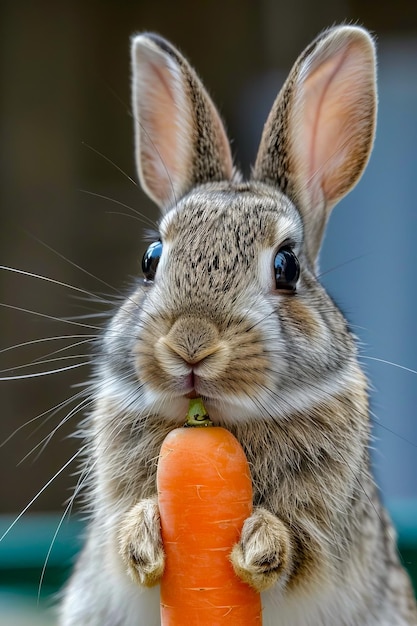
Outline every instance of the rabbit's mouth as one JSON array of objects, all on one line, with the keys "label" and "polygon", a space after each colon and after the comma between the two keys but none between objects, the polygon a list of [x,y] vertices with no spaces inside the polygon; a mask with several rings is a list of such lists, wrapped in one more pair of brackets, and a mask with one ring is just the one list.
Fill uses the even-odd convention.
[{"label": "rabbit's mouth", "polygon": [[180,379],[178,382],[180,388],[180,392],[182,396],[188,399],[193,399],[201,397],[208,398],[215,397],[221,393],[217,388],[214,382],[210,383],[197,373],[193,368],[190,373]]},{"label": "rabbit's mouth", "polygon": [[196,387],[198,383],[198,378],[193,371],[186,377],[185,382],[186,388],[190,390],[185,393],[184,394],[186,398],[190,399],[194,399],[198,398],[201,394],[197,391]]}]

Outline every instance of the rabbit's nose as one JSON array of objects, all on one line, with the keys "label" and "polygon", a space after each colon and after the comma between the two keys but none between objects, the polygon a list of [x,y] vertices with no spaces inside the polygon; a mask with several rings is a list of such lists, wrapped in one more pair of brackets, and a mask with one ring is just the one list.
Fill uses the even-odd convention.
[{"label": "rabbit's nose", "polygon": [[217,327],[209,320],[193,315],[185,315],[178,318],[167,334],[159,340],[160,348],[170,351],[181,358],[188,365],[194,366],[219,350],[221,344]]}]

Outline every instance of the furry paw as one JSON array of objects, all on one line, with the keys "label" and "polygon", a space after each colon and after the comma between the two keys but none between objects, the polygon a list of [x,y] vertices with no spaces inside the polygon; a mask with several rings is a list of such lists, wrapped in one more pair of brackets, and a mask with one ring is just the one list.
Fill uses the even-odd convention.
[{"label": "furry paw", "polygon": [[134,506],[123,519],[119,534],[120,553],[127,566],[129,573],[133,580],[141,585],[150,587],[158,583],[164,570],[164,552],[162,547],[159,512],[156,499],[144,499]]},{"label": "furry paw", "polygon": [[281,583],[287,579],[290,565],[290,537],[289,532],[283,523],[275,516],[264,509],[258,508],[244,523],[240,540],[233,548],[230,558],[236,574],[244,581],[260,592],[269,588],[281,578]]}]

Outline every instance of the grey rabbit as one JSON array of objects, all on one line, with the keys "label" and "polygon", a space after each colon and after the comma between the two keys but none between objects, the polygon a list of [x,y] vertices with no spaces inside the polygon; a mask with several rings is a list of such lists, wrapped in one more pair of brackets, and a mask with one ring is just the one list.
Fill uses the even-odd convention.
[{"label": "grey rabbit", "polygon": [[137,167],[142,188],[162,211],[158,234],[143,257],[144,276],[108,324],[97,348],[95,374],[91,386],[93,408],[83,427],[88,449],[83,470],[88,479],[88,506],[91,511],[85,545],[64,592],[60,610],[60,626],[160,626],[158,583],[165,567],[155,481],[158,452],[167,433],[184,422],[190,397],[201,396],[214,423],[227,427],[241,443],[249,460],[254,490],[254,509],[229,557],[237,576],[262,593],[263,626],[417,626],[417,609],[409,579],[398,558],[395,533],[372,476],[369,455],[370,426],[367,381],[359,365],[356,344],[345,319],[318,280],[318,254],[330,210],[358,181],[369,159],[374,137],[377,102],[374,42],[361,27],[343,25],[326,30],[302,52],[275,101],[264,128],[256,161],[248,182],[235,168],[223,123],[194,70],[172,45],[155,34],[141,34],[132,38],[133,104]]}]

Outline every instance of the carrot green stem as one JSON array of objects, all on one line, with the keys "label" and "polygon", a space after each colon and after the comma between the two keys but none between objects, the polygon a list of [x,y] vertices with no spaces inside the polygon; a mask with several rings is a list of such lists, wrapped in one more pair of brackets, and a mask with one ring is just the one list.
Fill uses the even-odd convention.
[{"label": "carrot green stem", "polygon": [[186,417],[186,421],[184,426],[189,427],[204,427],[213,426],[213,422],[211,421],[201,398],[196,398],[194,399],[190,399],[189,404],[188,411]]}]

